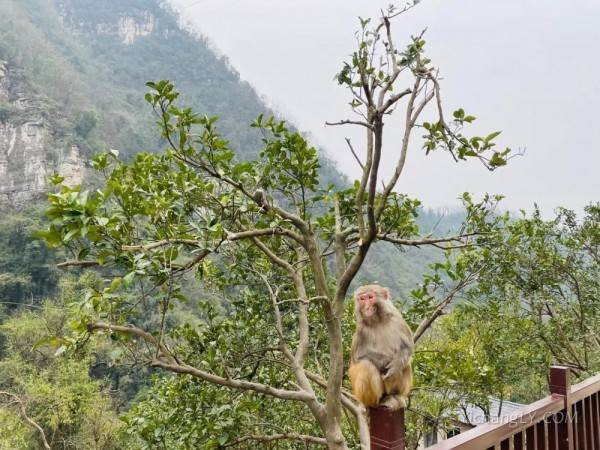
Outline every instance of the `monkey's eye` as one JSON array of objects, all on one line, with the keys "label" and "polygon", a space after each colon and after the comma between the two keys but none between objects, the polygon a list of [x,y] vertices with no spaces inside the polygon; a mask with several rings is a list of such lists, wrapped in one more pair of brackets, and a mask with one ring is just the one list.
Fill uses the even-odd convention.
[{"label": "monkey's eye", "polygon": [[359,297],[359,300],[362,302],[369,302],[373,301],[375,297],[373,294],[369,293],[370,294],[365,294]]}]

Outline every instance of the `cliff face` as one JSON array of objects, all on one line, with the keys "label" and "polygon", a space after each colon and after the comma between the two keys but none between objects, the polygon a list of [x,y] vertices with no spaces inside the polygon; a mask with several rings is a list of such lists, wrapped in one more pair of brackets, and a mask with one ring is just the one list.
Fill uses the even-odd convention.
[{"label": "cliff face", "polygon": [[4,61],[0,61],[0,201],[18,205],[40,196],[48,187],[47,177],[58,172],[71,184],[81,183],[83,176],[84,166],[79,149],[76,145],[68,143],[68,136],[60,136],[53,120],[61,119],[52,109],[51,104],[41,96],[35,95],[21,78],[17,69],[11,67]]},{"label": "cliff face", "polygon": [[[115,37],[122,45],[132,45],[140,38],[149,36],[158,29],[158,20],[152,12],[144,8],[157,6],[150,2],[146,4],[128,4],[128,8],[120,9],[112,5],[108,9],[105,4],[96,10],[97,15],[90,15],[86,10],[85,1],[76,3],[71,0],[55,0],[60,19],[65,26],[72,31],[86,33],[90,33],[106,37]],[[168,29],[164,29],[164,33],[168,34]]]}]

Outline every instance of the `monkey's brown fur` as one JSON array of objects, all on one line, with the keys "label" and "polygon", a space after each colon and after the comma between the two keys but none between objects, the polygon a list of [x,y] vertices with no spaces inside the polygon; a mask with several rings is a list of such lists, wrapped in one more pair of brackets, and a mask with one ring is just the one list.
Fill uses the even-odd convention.
[{"label": "monkey's brown fur", "polygon": [[349,371],[349,377],[351,381],[353,393],[362,404],[368,407],[376,406],[379,402],[384,392],[384,384],[378,369],[367,359],[363,359],[350,366]]},{"label": "monkey's brown fur", "polygon": [[353,338],[351,361],[349,375],[354,395],[367,407],[373,407],[381,404],[393,409],[406,406],[406,400],[412,387],[412,377],[411,362],[414,345],[411,331],[400,313],[389,300],[389,290],[376,285],[367,285],[358,289],[355,294],[355,308],[357,323],[357,328]]}]

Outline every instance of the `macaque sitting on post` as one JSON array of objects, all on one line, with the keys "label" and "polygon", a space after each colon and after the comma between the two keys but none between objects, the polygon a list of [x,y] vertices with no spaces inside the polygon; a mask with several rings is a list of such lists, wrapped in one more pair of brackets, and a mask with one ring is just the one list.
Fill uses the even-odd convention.
[{"label": "macaque sitting on post", "polygon": [[401,314],[391,302],[389,290],[378,285],[365,285],[355,291],[355,310],[357,327],[353,337],[349,374],[353,392],[359,401],[367,407],[383,406],[395,410],[406,406],[406,402],[412,386],[412,376],[411,361],[414,349],[414,345],[412,333]]}]

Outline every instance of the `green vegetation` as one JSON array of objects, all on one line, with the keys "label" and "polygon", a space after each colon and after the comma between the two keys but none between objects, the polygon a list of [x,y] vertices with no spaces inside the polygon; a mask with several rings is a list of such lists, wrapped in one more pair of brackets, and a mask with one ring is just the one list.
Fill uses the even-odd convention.
[{"label": "green vegetation", "polygon": [[34,233],[43,227],[42,212],[39,208],[21,210],[5,207],[0,218],[0,305],[12,310],[17,304],[33,302],[38,304],[40,299],[54,292],[58,278],[56,266],[56,255],[48,249],[44,242],[33,237]]},{"label": "green vegetation", "polygon": [[[49,196],[49,228],[43,235],[49,245],[64,248],[77,257],[64,263],[69,267],[100,267],[99,277],[79,301],[80,318],[72,327],[84,339],[95,333],[108,333],[116,339],[136,342],[147,365],[203,381],[211,389],[241,391],[238,407],[254,410],[251,418],[226,403],[231,420],[222,424],[206,415],[215,436],[194,436],[207,448],[253,440],[289,439],[325,444],[332,449],[344,449],[357,444],[368,445],[367,415],[343,389],[345,350],[350,342],[347,294],[374,242],[402,248],[429,246],[446,249],[446,257],[413,293],[416,301],[406,313],[416,330],[415,341],[424,335],[455,296],[472,284],[482,267],[469,265],[472,252],[493,247],[508,217],[493,213],[498,198],[486,196],[478,203],[464,193],[465,218],[456,234],[439,238],[421,235],[416,222],[420,202],[393,191],[402,171],[410,137],[428,104],[440,104],[439,83],[430,61],[424,57],[424,40],[415,37],[401,54],[390,41],[384,45],[379,38],[383,26],[391,26],[387,15],[373,28],[362,21],[362,42],[337,79],[355,95],[353,106],[367,120],[359,125],[368,129],[367,158],[361,179],[348,188],[320,182],[320,162],[316,149],[283,121],[260,114],[251,126],[261,131],[263,147],[256,159],[244,160],[237,157],[219,131],[217,118],[199,114],[178,104],[179,94],[170,81],[149,82],[145,98],[155,111],[161,134],[170,147],[164,154],[138,153],[131,163],[121,161],[115,151],[98,154],[91,160],[94,168],[104,179],[102,188],[94,192],[59,184],[60,191]],[[510,150],[495,152],[493,140],[499,132],[483,137],[465,137],[462,127],[475,119],[458,109],[451,123],[446,123],[439,109],[436,125],[427,125],[426,150],[446,151],[458,160],[476,158],[489,170],[499,167]],[[407,96],[405,138],[394,177],[378,191],[384,117],[392,112]],[[221,310],[210,303],[200,303],[203,322],[194,324],[172,320],[174,306],[191,300],[185,288],[189,273],[222,295]],[[138,427],[138,435],[151,446],[161,442],[166,447],[187,430],[188,422],[178,420],[179,415],[166,412],[178,433],[165,432],[164,407],[142,418],[158,421],[151,427]],[[394,83],[405,69],[414,79],[414,88],[403,91]],[[142,313],[152,307],[160,313],[159,323],[142,323]],[[371,55],[383,51],[395,64],[373,66]],[[157,389],[152,404],[167,403],[173,389]],[[284,432],[255,434],[254,429],[275,428],[274,416]],[[444,280],[450,280],[452,294],[443,294]],[[128,420],[134,429],[140,423],[136,415]],[[353,88],[357,85],[368,94],[366,100]],[[192,442],[177,440],[177,445],[188,446]],[[210,394],[208,402],[220,400]]]},{"label": "green vegetation", "polygon": [[90,367],[101,347],[91,343],[71,354],[63,354],[65,338],[48,339],[48,336],[65,336],[69,334],[67,323],[71,315],[64,301],[75,296],[81,287],[70,281],[65,280],[56,301],[47,302],[36,308],[16,314],[0,326],[0,335],[4,340],[0,371],[0,448],[21,449],[41,448],[100,449],[106,450],[122,448],[117,434],[122,424],[117,418],[113,401],[105,383],[91,378],[89,374]]}]

